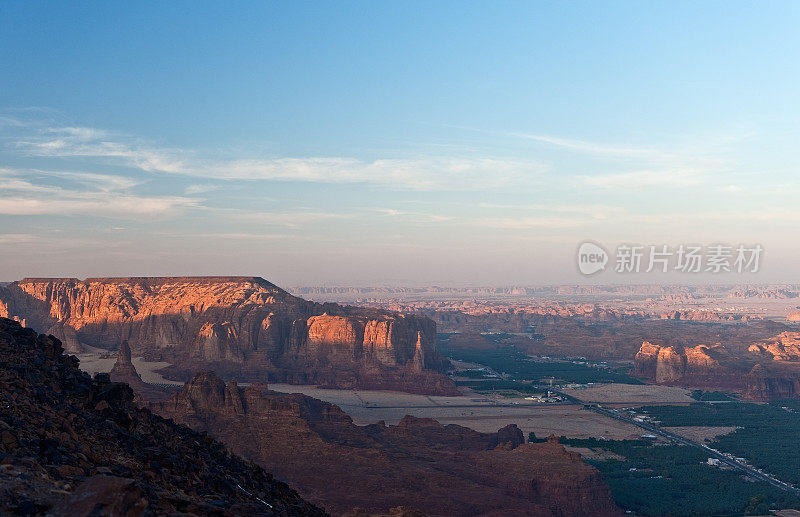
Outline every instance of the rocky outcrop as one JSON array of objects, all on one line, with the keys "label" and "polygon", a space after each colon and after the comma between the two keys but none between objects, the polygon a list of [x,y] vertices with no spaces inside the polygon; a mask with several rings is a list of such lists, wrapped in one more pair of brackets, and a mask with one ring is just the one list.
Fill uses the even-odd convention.
[{"label": "rocky outcrop", "polygon": [[713,353],[711,348],[705,346],[689,347],[656,345],[646,340],[641,346],[635,357],[634,364],[634,373],[639,376],[648,378],[660,384],[679,382],[688,377],[699,377],[712,375],[721,368],[718,360],[709,354]]},{"label": "rocky outcrop", "polygon": [[762,358],[768,360],[794,362],[800,362],[800,332],[783,332],[772,338],[768,339],[752,345],[749,348],[749,352],[756,354]]},{"label": "rocky outcrop", "polygon": [[776,400],[800,397],[800,372],[776,371],[768,368],[761,364],[756,364],[746,376],[746,387],[743,394],[744,398],[763,401]]},{"label": "rocky outcrop", "polygon": [[726,357],[726,352],[723,347],[718,345],[710,347],[701,345],[693,347],[687,347],[679,345],[657,345],[645,340],[634,358],[634,374],[659,384],[676,385],[730,389],[738,389],[743,387],[743,379],[732,369],[722,364]]},{"label": "rocky outcrop", "polygon": [[56,508],[53,513],[54,517],[94,517],[100,515],[132,517],[138,517],[146,515],[149,504],[141,489],[133,479],[110,476],[100,474],[90,477],[78,485],[64,504]]},{"label": "rocky outcrop", "polygon": [[513,424],[495,433],[482,433],[456,425],[443,425],[431,419],[406,416],[396,425],[375,424],[359,427],[337,406],[302,395],[273,392],[263,385],[253,385],[243,388],[232,382],[226,384],[212,372],[201,372],[168,401],[151,405],[155,412],[215,436],[237,452],[270,469],[299,488],[302,495],[336,514],[359,515],[513,515],[620,515],[598,472],[574,454],[567,453],[557,441],[545,444],[524,444],[521,431]]},{"label": "rocky outcrop", "polygon": [[136,370],[132,362],[131,351],[127,341],[123,341],[119,348],[116,361],[109,374],[113,382],[123,382],[129,384],[135,390],[134,384],[139,384],[143,383],[142,379]]},{"label": "rocky outcrop", "polygon": [[783,332],[773,337],[760,341],[750,346],[748,351],[759,363],[752,367],[745,377],[747,385],[742,396],[754,400],[775,400],[789,398],[800,398],[800,332]]},{"label": "rocky outcrop", "polygon": [[644,341],[636,354],[634,361],[634,374],[641,377],[645,377],[655,379],[657,370],[659,353],[661,349],[661,345],[655,345],[648,341]]},{"label": "rocky outcrop", "polygon": [[713,310],[678,310],[660,314],[661,319],[711,323],[726,322],[746,322],[752,320],[763,320],[763,316],[759,315],[753,315],[730,313],[722,313],[714,311]]},{"label": "rocky outcrop", "polygon": [[[558,442],[558,437],[550,436],[545,443],[523,446],[508,450],[499,449],[477,453],[476,471],[479,475],[496,470],[506,476],[505,488],[510,494],[535,500],[558,501],[558,506],[549,508],[553,515],[607,515],[616,513],[616,507],[608,502],[608,492],[599,472],[579,469],[563,472],[559,465],[580,461],[580,456],[574,452],[568,452]],[[544,471],[551,470],[560,474],[550,478],[531,477],[529,465],[533,463]]]},{"label": "rocky outcrop", "polygon": [[109,374],[111,381],[128,384],[133,390],[135,395],[134,399],[137,404],[145,404],[149,401],[163,400],[169,397],[171,393],[166,387],[145,383],[142,379],[132,362],[131,351],[127,341],[123,341],[117,353],[117,358]]},{"label": "rocky outcrop", "polygon": [[314,303],[295,297],[263,279],[254,277],[165,277],[153,278],[25,279],[0,287],[0,315],[24,321],[26,325],[43,329],[66,342],[70,351],[77,352],[86,346],[114,349],[126,340],[136,355],[154,360],[163,360],[176,365],[164,373],[174,377],[209,367],[224,375],[250,381],[268,380],[272,382],[315,383],[329,386],[408,390],[432,394],[457,394],[454,384],[436,373],[448,365],[435,350],[436,325],[428,318],[385,311]]},{"label": "rocky outcrop", "polygon": [[772,338],[764,340],[750,346],[748,350],[739,349],[732,351],[720,345],[710,347],[702,346],[691,347],[658,345],[645,341],[636,355],[633,374],[659,384],[675,385],[714,390],[738,391],[744,399],[766,401],[788,398],[800,398],[800,333],[784,332]]},{"label": "rocky outcrop", "polygon": [[64,355],[60,341],[22,327],[16,322],[0,317],[0,459],[0,515],[56,515],[83,516],[108,515],[262,515],[323,516],[324,512],[305,501],[286,485],[275,480],[261,468],[232,454],[217,441],[157,416],[134,405],[132,389],[124,384],[110,382],[108,374],[99,374],[93,379],[78,369],[77,359]]},{"label": "rocky outcrop", "polygon": [[660,314],[660,319],[668,319],[688,321],[713,322],[722,321],[722,316],[714,312],[705,310],[692,310],[690,311],[684,310],[682,311],[674,311]]},{"label": "rocky outcrop", "polygon": [[345,513],[340,517],[429,517],[424,513],[416,509],[407,507],[398,507],[392,508],[385,512],[370,512],[363,508],[359,507]]}]

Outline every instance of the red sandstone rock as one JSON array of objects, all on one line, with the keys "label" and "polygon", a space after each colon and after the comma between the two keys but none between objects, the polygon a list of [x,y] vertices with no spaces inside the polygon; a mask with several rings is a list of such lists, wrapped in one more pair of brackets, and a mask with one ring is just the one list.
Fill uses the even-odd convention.
[{"label": "red sandstone rock", "polygon": [[762,341],[751,346],[749,351],[775,361],[781,361],[800,362],[800,332],[783,332],[773,338]]},{"label": "red sandstone rock", "polygon": [[634,358],[634,374],[660,384],[740,390],[744,388],[744,372],[740,372],[741,366],[724,347],[717,345],[711,347],[700,345],[693,347],[686,347],[678,345],[664,346],[645,341]]},{"label": "red sandstone rock", "polygon": [[252,381],[267,380],[279,382],[324,384],[329,386],[391,389],[446,395],[458,394],[453,382],[437,373],[448,365],[435,350],[436,331],[434,322],[426,318],[377,310],[314,303],[295,297],[263,279],[251,277],[169,277],[159,278],[25,279],[0,288],[0,316],[15,317],[65,340],[72,351],[79,351],[83,344],[111,348],[126,341],[137,355],[156,360],[165,360],[176,365],[164,373],[179,376],[185,372],[211,368],[227,376]]},{"label": "red sandstone rock", "polygon": [[243,389],[230,383],[226,385],[210,371],[197,375],[169,401],[152,405],[153,411],[199,430],[208,431],[235,451],[270,469],[299,488],[303,495],[335,514],[352,510],[348,515],[417,516],[421,513],[435,515],[595,515],[599,516],[620,514],[598,472],[556,442],[537,445],[522,445],[522,432],[515,426],[509,426],[496,433],[481,433],[456,425],[443,425],[434,420],[407,416],[396,425],[375,424],[357,427],[339,407],[299,394],[276,393],[254,385]]},{"label": "red sandstone rock", "polygon": [[800,397],[800,372],[796,369],[788,369],[784,366],[774,365],[768,363],[755,365],[746,376],[746,386],[742,396],[747,399],[766,401]]}]

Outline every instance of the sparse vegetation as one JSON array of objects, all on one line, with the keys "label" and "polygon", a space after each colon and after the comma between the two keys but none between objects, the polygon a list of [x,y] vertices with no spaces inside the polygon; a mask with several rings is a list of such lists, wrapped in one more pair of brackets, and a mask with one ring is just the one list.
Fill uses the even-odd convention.
[{"label": "sparse vegetation", "polygon": [[731,452],[734,456],[745,458],[750,464],[763,469],[784,481],[800,485],[800,449],[797,445],[800,441],[800,399],[760,404],[736,402],[724,404],[692,404],[688,406],[656,406],[643,408],[655,419],[661,421],[663,426],[736,426],[743,427],[732,433],[718,437],[710,446],[724,452]]},{"label": "sparse vegetation", "polygon": [[561,443],[578,447],[611,451],[625,459],[586,460],[598,468],[611,488],[613,497],[620,507],[640,515],[657,516],[738,515],[767,514],[769,509],[800,507],[800,499],[764,482],[751,482],[735,472],[706,465],[707,453],[692,447],[675,445],[659,446],[648,440],[623,440],[567,439],[561,438]]},{"label": "sparse vegetation", "polygon": [[[439,349],[446,356],[453,359],[485,365],[507,377],[504,381],[539,381],[549,379],[572,383],[609,383],[642,384],[642,382],[630,376],[626,372],[613,368],[604,368],[562,360],[538,361],[532,359],[520,350],[513,346],[499,346],[493,349],[485,350],[469,350],[449,348],[440,344]],[[518,389],[507,385],[503,389]],[[479,381],[483,382],[494,382],[499,386],[499,381]]]},{"label": "sparse vegetation", "polygon": [[479,393],[484,393],[502,391],[514,391],[525,394],[537,393],[541,393],[542,389],[529,383],[517,381],[499,379],[496,378],[492,379],[480,379],[464,381],[455,381],[456,385],[461,386],[466,386]]},{"label": "sparse vegetation", "polygon": [[717,391],[713,391],[693,390],[690,395],[694,399],[700,401],[732,401],[737,399],[723,392]]},{"label": "sparse vegetation", "polygon": [[473,379],[480,379],[491,378],[490,374],[484,370],[463,370],[458,372],[458,376],[461,377]]},{"label": "sparse vegetation", "polygon": [[486,333],[480,333],[483,337],[489,340],[499,344],[508,339],[516,337],[512,334],[501,332],[488,332]]},{"label": "sparse vegetation", "polygon": [[528,438],[528,443],[543,443],[547,441],[547,439],[545,438],[538,438],[536,437],[534,432],[530,431]]}]

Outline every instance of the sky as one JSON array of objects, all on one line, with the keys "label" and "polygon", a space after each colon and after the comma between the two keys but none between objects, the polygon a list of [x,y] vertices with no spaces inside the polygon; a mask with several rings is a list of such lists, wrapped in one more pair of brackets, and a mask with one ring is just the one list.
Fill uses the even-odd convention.
[{"label": "sky", "polygon": [[[567,283],[797,282],[800,149],[800,5],[796,2],[566,2],[51,2],[6,0],[0,4],[0,282],[29,276],[258,275],[282,285],[523,285]],[[576,268],[576,249],[588,239],[612,251],[622,243],[663,246],[761,245],[765,251],[759,272],[748,274],[618,274],[609,269],[587,278]]]}]

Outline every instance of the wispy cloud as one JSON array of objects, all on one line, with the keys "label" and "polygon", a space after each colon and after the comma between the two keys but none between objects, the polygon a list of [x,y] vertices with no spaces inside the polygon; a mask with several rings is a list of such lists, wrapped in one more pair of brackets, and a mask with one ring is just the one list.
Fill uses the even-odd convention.
[{"label": "wispy cloud", "polygon": [[577,152],[620,158],[660,159],[670,159],[673,155],[654,148],[630,146],[623,146],[563,138],[555,136],[523,133],[508,133],[509,136],[535,141]]},{"label": "wispy cloud", "polygon": [[729,171],[732,166],[731,161],[724,157],[729,148],[738,139],[714,137],[704,144],[694,141],[685,146],[669,149],[665,149],[649,146],[635,146],[593,142],[538,134],[520,133],[508,133],[509,136],[538,142],[579,154],[591,155],[598,160],[613,161],[622,171],[612,173],[586,174],[577,176],[576,185],[600,188],[640,190],[653,188],[674,187],[690,187],[719,179],[719,175]]},{"label": "wispy cloud", "polygon": [[[176,174],[189,177],[222,180],[262,180],[319,183],[364,183],[406,190],[433,191],[471,191],[541,184],[547,168],[541,161],[482,156],[435,156],[366,160],[345,156],[213,159],[202,158],[193,150],[157,147],[130,136],[89,127],[66,126],[62,127],[35,127],[30,134],[12,141],[11,146],[19,152],[29,155],[67,158],[76,157],[107,159],[147,172]],[[724,171],[729,164],[725,160],[698,149],[663,150],[654,147],[608,144],[541,134],[519,133],[504,133],[509,137],[538,142],[577,153],[593,155],[600,159],[622,160],[624,171],[607,174],[585,174],[577,177],[577,184],[597,188],[619,188],[642,189],[667,185],[682,187],[697,185],[707,176]],[[208,192],[219,187],[199,183],[186,188],[185,194],[192,195]],[[715,142],[712,147],[717,148],[721,143]]]},{"label": "wispy cloud", "polygon": [[737,193],[743,191],[742,187],[738,185],[726,185],[724,186],[718,187],[720,191],[728,193]]},{"label": "wispy cloud", "polygon": [[[7,169],[0,169],[0,214],[11,215],[88,215],[104,217],[143,217],[168,215],[176,213],[182,209],[199,206],[198,199],[176,196],[143,196],[130,193],[129,189],[137,183],[127,178],[109,175],[71,172],[19,171]],[[40,175],[64,178],[77,182],[83,189],[61,187],[50,184],[41,184],[28,179],[35,175]]]},{"label": "wispy cloud", "polygon": [[221,239],[254,241],[265,240],[271,241],[274,240],[289,240],[302,239],[303,237],[296,234],[257,233],[257,232],[220,232],[216,233],[207,233],[183,235],[179,237],[186,238]]},{"label": "wispy cloud", "polygon": [[[208,158],[193,150],[162,147],[123,133],[74,125],[26,124],[23,117],[8,117],[2,141],[6,151],[33,157],[63,158],[67,169],[78,169],[72,165],[90,163],[95,169],[107,165],[121,165],[136,170],[124,172],[129,175],[88,173],[76,170],[57,171],[0,169],[0,214],[80,214],[127,218],[179,214],[188,209],[219,210],[219,214],[232,223],[291,228],[307,227],[326,221],[372,217],[376,214],[409,225],[456,221],[462,225],[511,229],[580,227],[630,216],[623,208],[595,203],[479,204],[487,217],[456,217],[445,209],[440,213],[381,207],[355,213],[332,212],[319,209],[277,208],[265,211],[206,207],[198,196],[221,188],[227,182],[279,181],[331,184],[365,184],[406,191],[479,191],[495,189],[506,192],[541,185],[576,189],[589,194],[598,189],[655,190],[670,187],[691,187],[714,182],[730,165],[717,155],[721,146],[730,145],[728,141],[714,143],[714,152],[705,152],[702,145],[677,150],[593,142],[535,133],[503,133],[507,137],[537,142],[575,153],[589,155],[607,171],[611,161],[620,172],[555,176],[539,160],[477,155],[474,149],[465,156],[418,156],[402,158],[364,159],[343,156],[258,158],[240,157]],[[176,187],[175,195],[146,196],[138,187],[169,175],[186,179],[164,182]],[[734,193],[735,186],[717,188]]]},{"label": "wispy cloud", "polygon": [[121,160],[125,164],[145,171],[180,172],[184,167],[181,150],[153,148],[124,135],[116,134],[100,129],[85,127],[46,127],[37,129],[34,134],[13,141],[12,145],[22,153],[32,156],[113,158]]},{"label": "wispy cloud", "polygon": [[64,171],[47,171],[38,169],[31,172],[41,175],[54,177],[64,179],[105,192],[124,190],[132,188],[140,184],[138,180],[126,176],[92,173]]},{"label": "wispy cloud", "polygon": [[583,205],[569,204],[556,204],[552,203],[546,204],[537,203],[525,204],[508,204],[486,203],[479,203],[477,207],[495,210],[510,211],[524,211],[526,212],[539,211],[547,213],[570,213],[586,215],[596,219],[604,219],[615,215],[624,214],[626,211],[623,207],[599,204],[587,204]]},{"label": "wispy cloud", "polygon": [[[89,127],[49,127],[36,129],[33,134],[12,140],[11,147],[28,156],[102,158],[144,171],[226,180],[263,180],[332,183],[366,183],[411,190],[478,190],[530,183],[536,180],[545,169],[540,162],[487,157],[425,156],[413,158],[364,160],[350,157],[305,157],[202,159],[192,150],[171,149],[148,145],[132,137]],[[186,193],[201,193],[196,186]]]},{"label": "wispy cloud", "polygon": [[18,197],[3,197],[0,201],[0,214],[9,215],[86,215],[115,218],[120,217],[164,215],[172,214],[182,209],[198,206],[197,201],[193,199],[177,197],[148,197],[112,194],[83,193],[64,191],[58,197],[42,198]]},{"label": "wispy cloud", "polygon": [[0,191],[7,195],[10,193],[32,193],[41,194],[58,192],[58,188],[53,186],[36,184],[15,175],[14,171],[7,169],[0,169]]},{"label": "wispy cloud", "polygon": [[520,217],[518,218],[492,218],[476,219],[475,224],[486,227],[499,229],[520,230],[538,228],[568,228],[581,227],[591,223],[597,223],[598,220],[590,218],[545,217]]},{"label": "wispy cloud", "polygon": [[218,214],[239,223],[253,223],[268,226],[282,226],[290,228],[295,228],[304,225],[322,222],[328,220],[340,220],[354,218],[354,214],[324,212],[251,212],[239,210],[217,210]]},{"label": "wispy cloud", "polygon": [[577,177],[576,183],[606,189],[625,189],[638,190],[653,187],[688,187],[697,185],[703,182],[708,171],[696,170],[669,169],[660,171],[646,170],[630,172],[596,175],[582,175]]},{"label": "wispy cloud", "polygon": [[414,211],[409,211],[385,208],[373,209],[384,216],[393,218],[402,219],[415,224],[424,224],[450,221],[455,218],[451,216]]},{"label": "wispy cloud", "polygon": [[427,157],[415,159],[383,159],[368,161],[344,157],[325,157],[321,158],[287,158],[259,160],[239,160],[209,164],[204,167],[199,165],[182,172],[190,175],[227,179],[251,179],[335,183],[372,183],[414,190],[476,190],[502,187],[531,182],[543,172],[544,168],[538,163],[490,158]]},{"label": "wispy cloud", "polygon": [[19,244],[32,242],[35,240],[35,236],[27,234],[0,234],[0,244]]},{"label": "wispy cloud", "polygon": [[187,187],[183,192],[187,195],[193,195],[205,193],[221,189],[219,185],[203,184],[195,184]]}]

